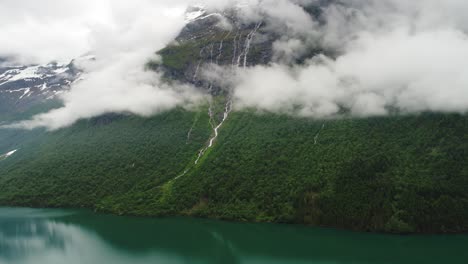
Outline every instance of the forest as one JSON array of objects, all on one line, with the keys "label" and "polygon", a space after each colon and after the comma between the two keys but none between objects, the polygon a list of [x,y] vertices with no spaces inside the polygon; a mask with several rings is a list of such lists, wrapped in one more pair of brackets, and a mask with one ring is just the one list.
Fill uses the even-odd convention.
[{"label": "forest", "polygon": [[80,122],[69,128],[48,132],[39,129],[31,131],[1,130],[0,154],[18,148],[14,155],[0,162],[0,204],[11,206],[89,208],[97,211],[118,214],[144,216],[194,216],[239,221],[293,223],[367,231],[406,233],[447,233],[468,231],[468,132],[468,117],[463,115],[423,113],[416,115],[404,115],[356,119],[316,120],[248,111],[232,113],[221,129],[213,148],[208,149],[197,164],[193,163],[201,150],[206,144],[212,132],[205,107],[195,111],[175,110],[150,118],[144,118],[121,114],[110,114]]}]

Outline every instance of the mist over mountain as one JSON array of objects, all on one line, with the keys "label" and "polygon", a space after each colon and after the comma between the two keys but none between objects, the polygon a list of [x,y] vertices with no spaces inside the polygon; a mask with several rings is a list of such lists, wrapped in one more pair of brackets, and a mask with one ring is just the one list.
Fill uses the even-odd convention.
[{"label": "mist over mountain", "polygon": [[465,72],[468,67],[468,4],[459,0],[438,1],[368,0],[253,0],[226,1],[150,0],[60,1],[21,0],[0,2],[0,24],[4,33],[0,39],[0,204],[14,206],[91,208],[97,211],[140,216],[192,216],[241,221],[295,223],[369,231],[404,233],[458,233],[468,231],[468,115],[468,78]]},{"label": "mist over mountain", "polygon": [[[17,10],[19,5],[9,2],[1,4],[5,14],[2,23],[8,30],[15,31],[15,35],[5,34],[0,47],[1,55],[13,58],[20,63],[46,63],[64,58],[73,59],[88,51],[96,56],[96,62],[80,65],[87,74],[83,81],[75,83],[69,91],[61,96],[63,107],[12,126],[29,128],[43,126],[55,129],[71,125],[79,119],[92,117],[111,112],[127,112],[147,116],[179,106],[198,104],[210,96],[209,91],[196,89],[197,83],[175,81],[171,83],[161,79],[162,73],[148,71],[145,66],[148,61],[162,59],[152,54],[170,44],[179,45],[190,40],[178,38],[178,44],[174,44],[177,35],[191,27],[212,21],[213,30],[231,32],[236,29],[256,29],[251,36],[239,36],[239,42],[249,38],[249,46],[268,45],[270,49],[262,60],[245,65],[243,57],[235,69],[224,64],[209,76],[212,80],[223,79],[223,90],[229,90],[235,109],[247,109],[319,118],[340,116],[343,111],[356,117],[385,115],[391,112],[414,113],[428,111],[465,113],[468,105],[465,72],[468,53],[466,31],[467,25],[462,11],[468,8],[463,1],[440,1],[427,0],[411,3],[396,0],[374,1],[295,1],[291,0],[271,1],[160,1],[143,1],[137,5],[126,1],[104,1],[96,6],[87,1],[72,4],[77,12],[68,16],[69,5],[57,5],[55,11],[61,16],[53,16],[41,5],[33,5],[19,12],[29,19],[7,20],[7,11]],[[22,39],[30,36],[20,32],[29,32],[33,24],[42,37],[31,40]],[[54,39],[70,41],[75,38],[80,40],[54,45]],[[208,67],[212,61],[204,61],[201,70]],[[45,42],[54,49],[41,49]],[[54,30],[42,30],[41,27],[58,27]],[[201,10],[189,11],[195,7],[202,6]],[[25,48],[18,43],[29,43]]]}]

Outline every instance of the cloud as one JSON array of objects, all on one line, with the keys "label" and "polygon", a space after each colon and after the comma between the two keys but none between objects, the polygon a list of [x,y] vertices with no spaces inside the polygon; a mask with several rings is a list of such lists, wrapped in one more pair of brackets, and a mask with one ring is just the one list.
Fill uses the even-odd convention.
[{"label": "cloud", "polygon": [[301,65],[287,66],[279,63],[289,62],[303,52],[307,45],[317,45],[316,39],[314,43],[308,43],[306,38],[299,40],[291,38],[274,44],[274,48],[279,62],[264,66],[257,66],[247,70],[243,70],[236,76],[234,91],[236,109],[252,108],[264,111],[287,113],[320,118],[334,116],[346,109],[354,116],[367,116],[388,114],[390,110],[397,109],[402,112],[411,113],[425,111],[452,112],[466,113],[468,109],[468,42],[466,18],[460,10],[466,10],[468,4],[463,1],[435,1],[431,0],[411,1],[390,0],[382,1],[366,1],[354,0],[332,5],[324,10],[324,18],[326,23],[320,26],[319,44],[324,49],[335,48],[336,54],[332,57],[321,55]]},{"label": "cloud", "polygon": [[92,5],[91,1],[74,1],[68,0],[60,1],[46,0],[42,1],[26,0],[15,1],[9,0],[5,0],[0,3],[0,26],[2,34],[0,36],[0,56],[15,57],[17,63],[46,63],[52,60],[65,61],[78,56],[89,51],[89,35],[93,26],[99,24],[104,23],[108,14],[106,8],[105,1],[100,1]]},{"label": "cloud", "polygon": [[[110,67],[103,68],[96,72],[86,75],[83,80],[73,87],[72,91],[61,96],[65,106],[46,113],[34,116],[32,120],[23,121],[9,126],[11,128],[27,128],[46,127],[52,130],[62,128],[71,125],[80,119],[89,118],[111,112],[136,114],[142,116],[150,116],[156,113],[169,110],[177,106],[189,107],[204,99],[204,95],[190,86],[174,83],[170,85],[162,82],[159,74],[143,71],[140,59],[136,60],[130,55],[122,57],[118,63]],[[128,68],[133,65],[133,69]]]},{"label": "cloud", "polygon": [[[175,83],[169,85],[161,82],[159,74],[145,71],[144,66],[154,52],[161,49],[174,39],[185,25],[184,14],[193,1],[183,0],[164,0],[160,1],[140,0],[136,3],[128,0],[105,0],[97,2],[89,0],[78,1],[72,0],[64,0],[59,3],[49,0],[39,3],[33,0],[7,1],[0,3],[0,21],[3,33],[0,37],[0,57],[9,57],[22,64],[45,63],[55,60],[64,62],[89,52],[95,55],[97,60],[92,63],[84,63],[80,65],[85,72],[83,80],[73,84],[71,90],[61,96],[64,106],[46,113],[35,116],[32,120],[23,121],[10,126],[27,128],[42,127],[57,129],[68,126],[80,119],[93,117],[109,112],[127,112],[146,116],[176,107],[190,105],[200,100],[204,96],[192,87]],[[304,12],[299,16],[291,16],[299,8],[285,0],[264,2],[252,0],[245,3],[206,0],[201,2],[209,9],[224,8],[235,5],[241,6],[244,19],[254,19],[253,16],[268,14],[273,22],[277,20],[295,27],[305,21],[312,23]],[[274,9],[280,7],[289,12],[279,12]]]},{"label": "cloud", "polygon": [[353,114],[361,116],[386,114],[391,107],[396,107],[405,112],[431,111],[456,112],[465,112],[468,108],[468,80],[466,76],[468,49],[468,39],[459,31],[449,31],[422,32],[413,36],[408,30],[399,30],[380,36],[376,36],[364,34],[358,38],[346,53],[334,59],[323,57],[311,60],[305,65],[292,67],[275,64],[268,66],[260,66],[241,72],[237,86],[234,90],[237,106],[255,108],[275,112],[297,113],[302,115],[319,117],[335,115],[344,107],[350,109]]},{"label": "cloud", "polygon": [[[33,0],[7,1],[0,2],[0,24],[4,33],[0,37],[0,56],[13,56],[20,63],[43,63],[53,60],[64,60],[74,58],[91,51],[97,58],[96,62],[84,64],[85,78],[73,86],[70,92],[63,95],[64,107],[35,117],[31,120],[15,124],[24,127],[43,126],[54,129],[67,126],[82,118],[87,118],[110,112],[127,112],[147,116],[179,106],[190,105],[202,100],[204,95],[189,85],[162,83],[158,74],[146,72],[143,66],[152,54],[172,41],[184,26],[184,12],[189,5],[199,2],[212,10],[219,10],[235,5],[244,24],[263,22],[262,34],[270,33],[278,38],[273,44],[273,62],[268,65],[256,66],[236,71],[212,66],[211,70],[205,72],[205,77],[226,90],[231,91],[236,109],[254,108],[259,110],[322,118],[336,116],[345,109],[354,116],[384,115],[396,109],[402,112],[436,111],[465,113],[468,109],[468,34],[468,2],[461,0],[421,0],[417,1],[391,0],[247,0],[240,1],[216,0],[191,1],[187,0],[137,1],[124,0],[82,1],[66,0],[60,1],[44,0],[40,4]],[[322,13],[319,19],[307,13],[307,8],[316,3],[322,3]],[[324,53],[315,57],[303,58],[314,50],[320,50]]]},{"label": "cloud", "polygon": [[[93,1],[84,1],[81,5],[74,1],[64,0],[76,9],[76,14],[61,13],[71,8],[65,4],[55,5],[51,3],[42,6],[29,1],[18,4],[6,1],[6,5],[11,11],[23,14],[18,22],[7,23],[7,27],[18,32],[11,41],[11,48],[0,47],[1,51],[6,51],[9,56],[14,55],[19,62],[28,63],[44,63],[57,59],[65,60],[77,57],[86,52],[90,52],[96,56],[96,61],[90,62],[83,61],[80,65],[85,72],[80,81],[72,85],[72,89],[61,97],[64,107],[39,115],[30,120],[17,123],[10,126],[27,128],[42,127],[56,129],[68,126],[83,118],[89,118],[111,112],[127,112],[147,116],[179,106],[190,105],[202,99],[203,95],[192,87],[175,82],[169,85],[162,82],[159,74],[145,70],[145,65],[156,51],[162,48],[175,38],[184,25],[184,14],[187,7],[187,1],[163,1],[139,0],[137,5],[134,1],[121,0],[103,1],[97,4]],[[34,4],[25,10],[17,8],[30,2]],[[37,29],[39,34],[34,38],[29,35]],[[15,44],[29,42],[28,47]],[[54,17],[56,12],[60,17]],[[44,46],[49,48],[40,49]]]}]

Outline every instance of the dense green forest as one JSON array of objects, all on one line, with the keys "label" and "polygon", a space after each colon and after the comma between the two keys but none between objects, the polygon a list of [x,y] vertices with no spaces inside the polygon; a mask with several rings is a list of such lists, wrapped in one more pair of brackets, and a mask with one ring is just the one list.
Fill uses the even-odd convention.
[{"label": "dense green forest", "polygon": [[[291,223],[343,228],[363,231],[437,233],[468,232],[468,115],[425,113],[368,118],[347,118],[345,108],[338,119],[320,120],[249,111],[233,112],[220,129],[216,143],[198,159],[199,151],[205,148],[213,133],[207,105],[191,111],[177,109],[148,118],[124,114],[109,114],[79,122],[70,127],[56,131],[0,129],[0,205],[46,207],[83,207],[109,213],[144,216],[164,216],[177,215],[215,218],[228,220]],[[242,66],[267,65],[274,60],[274,44],[285,36],[269,31],[267,23],[249,24],[238,23],[235,13],[226,15],[234,27],[228,31],[220,27],[215,15],[188,23],[173,43],[157,52],[161,59],[147,62],[146,68],[164,73],[163,81],[188,83],[213,96],[212,104],[215,122],[219,123],[229,96],[228,87],[222,87],[201,78],[200,68],[212,63],[222,66]],[[34,115],[61,106],[60,100],[33,100],[23,105],[9,94],[0,95],[0,125],[30,118]],[[329,47],[314,47],[295,59],[294,64],[302,64],[319,53],[334,58],[338,52]],[[312,5],[305,10],[320,22],[322,0],[319,5]],[[14,150],[18,151],[7,158],[4,154]]]},{"label": "dense green forest", "polygon": [[404,232],[467,232],[468,226],[468,117],[454,114],[427,114],[360,119],[320,120],[304,119],[278,115],[234,112],[222,128],[214,147],[208,150],[195,166],[194,160],[212,133],[205,108],[198,111],[190,112],[180,109],[149,118],[113,114],[82,121],[72,127],[52,132],[37,130],[28,132],[2,130],[0,137],[0,153],[20,149],[14,155],[0,162],[0,204],[7,205],[60,207],[85,207],[110,213],[149,216],[184,215],[242,221],[297,223],[367,231]]}]

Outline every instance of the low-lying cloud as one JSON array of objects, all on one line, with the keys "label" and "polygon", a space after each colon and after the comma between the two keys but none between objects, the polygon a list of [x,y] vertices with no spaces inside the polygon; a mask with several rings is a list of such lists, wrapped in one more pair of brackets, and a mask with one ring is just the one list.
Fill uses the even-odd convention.
[{"label": "low-lying cloud", "polygon": [[[95,117],[109,112],[130,113],[147,116],[179,106],[189,106],[203,99],[203,94],[193,87],[175,82],[170,85],[162,82],[160,74],[145,70],[145,65],[151,58],[155,51],[162,48],[175,38],[185,24],[184,18],[187,5],[186,1],[161,1],[141,0],[137,2],[123,0],[101,1],[97,4],[93,1],[82,1],[78,4],[71,0],[67,0],[76,10],[75,14],[61,13],[69,8],[66,4],[53,5],[53,2],[39,5],[33,1],[25,0],[0,4],[0,11],[9,9],[13,12],[25,13],[23,19],[13,23],[6,23],[8,28],[19,29],[18,37],[0,45],[1,54],[8,55],[16,59],[18,63],[46,63],[56,59],[64,61],[78,57],[85,52],[91,52],[97,59],[92,61],[78,60],[78,66],[84,70],[81,80],[73,84],[71,90],[60,97],[64,106],[46,113],[35,116],[30,120],[17,123],[10,126],[23,128],[46,127],[50,129],[56,129],[68,126],[81,119]],[[30,28],[30,24],[34,24],[38,31],[36,38],[30,36],[34,29]],[[33,6],[23,10],[17,8],[31,2]],[[24,47],[16,44],[30,41],[29,45]],[[40,47],[49,45],[47,49],[41,51]],[[6,5],[7,9],[3,9],[1,5]],[[10,37],[2,35],[2,39]],[[55,13],[60,14],[56,18]],[[30,34],[22,34],[23,31]],[[6,47],[1,45],[11,45]]]},{"label": "low-lying cloud", "polygon": [[[468,2],[460,0],[421,0],[417,1],[395,0],[263,0],[223,1],[209,0],[199,1],[179,0],[149,1],[110,0],[98,2],[66,0],[58,3],[48,0],[39,4],[31,0],[0,2],[0,21],[2,32],[10,32],[0,36],[0,56],[14,57],[20,63],[42,63],[54,60],[70,59],[91,51],[97,58],[96,62],[84,65],[84,80],[76,83],[69,92],[62,96],[65,106],[16,125],[29,128],[40,126],[55,129],[70,125],[82,118],[88,118],[110,112],[127,112],[147,116],[179,106],[193,105],[206,96],[190,85],[162,83],[159,73],[145,72],[144,65],[155,51],[170,43],[184,26],[184,10],[193,3],[200,3],[211,9],[222,9],[233,5],[242,6],[240,15],[245,23],[263,22],[263,33],[270,31],[281,36],[273,45],[273,62],[268,65],[256,66],[238,70],[215,68],[208,77],[231,91],[235,109],[253,108],[258,110],[320,118],[336,116],[344,111],[358,117],[389,114],[393,110],[410,113],[425,111],[458,112],[465,113],[468,109],[468,27]],[[319,2],[323,4],[321,18],[309,16],[305,9]],[[302,60],[312,50],[324,50],[323,54]]]},{"label": "low-lying cloud", "polygon": [[360,116],[379,115],[387,114],[390,109],[395,108],[405,112],[435,111],[450,112],[465,112],[468,108],[468,76],[466,72],[468,68],[468,40],[462,32],[451,30],[438,30],[414,34],[408,29],[401,28],[385,34],[377,35],[361,34],[343,54],[334,59],[323,56],[307,61],[304,65],[288,66],[277,64],[266,66],[257,66],[241,72],[235,89],[234,89],[238,107],[258,108],[265,111],[292,113],[308,116],[323,117],[337,114],[343,107],[350,110],[352,114]]},{"label": "low-lying cloud", "polygon": [[[410,1],[391,0],[377,1],[351,0],[353,1],[338,1],[324,9],[323,23],[316,28],[310,27],[312,33],[319,36],[311,39],[305,34],[297,34],[295,38],[277,41],[274,45],[276,62],[266,66],[257,66],[240,72],[236,78],[234,92],[237,109],[252,108],[260,110],[323,118],[337,115],[345,109],[354,116],[386,115],[391,111],[410,113],[427,111],[467,113],[468,108],[468,49],[467,20],[462,10],[467,10],[468,4],[463,1],[438,1],[432,0]],[[300,65],[290,64],[313,46],[326,50],[330,49],[336,51],[333,56],[320,55]]]}]

